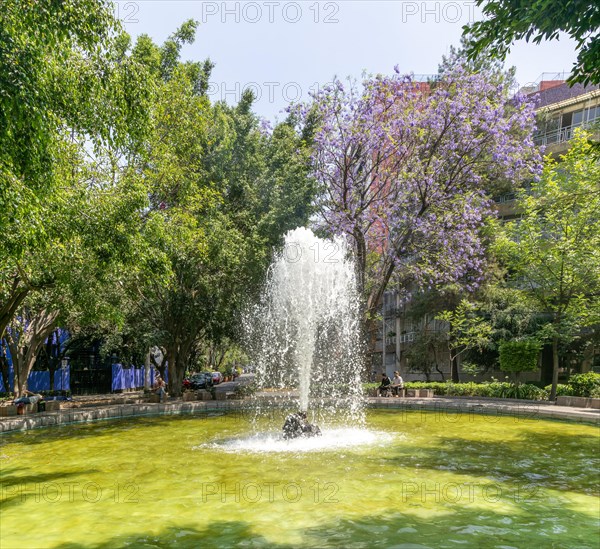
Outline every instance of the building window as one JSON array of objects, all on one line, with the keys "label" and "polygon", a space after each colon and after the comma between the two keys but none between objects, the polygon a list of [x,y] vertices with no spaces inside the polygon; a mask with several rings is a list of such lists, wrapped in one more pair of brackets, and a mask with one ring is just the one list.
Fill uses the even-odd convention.
[{"label": "building window", "polygon": [[598,118],[600,118],[600,107],[589,107],[591,108],[582,109],[573,113],[572,126],[578,126],[589,123],[594,121]]}]

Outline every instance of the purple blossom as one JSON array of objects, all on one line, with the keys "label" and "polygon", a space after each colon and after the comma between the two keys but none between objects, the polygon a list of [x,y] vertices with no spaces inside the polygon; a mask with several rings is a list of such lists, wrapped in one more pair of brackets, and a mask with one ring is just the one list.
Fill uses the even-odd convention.
[{"label": "purple blossom", "polygon": [[[322,89],[314,95],[313,104],[321,118],[312,158],[313,174],[323,189],[319,198],[320,224],[334,233],[344,233],[352,238],[363,277],[367,268],[366,254],[378,260],[370,268],[379,286],[385,286],[393,274],[401,279],[416,281],[424,286],[462,280],[470,288],[476,287],[485,268],[485,257],[480,234],[484,218],[492,213],[488,182],[500,179],[515,183],[537,177],[542,169],[540,156],[531,139],[534,123],[534,104],[522,95],[509,99],[507,87],[494,83],[483,74],[467,74],[462,66],[454,66],[434,86],[415,82],[409,76],[396,74],[364,79],[361,90],[354,84],[345,87],[337,79],[332,87]],[[306,105],[302,112],[309,113]]]}]

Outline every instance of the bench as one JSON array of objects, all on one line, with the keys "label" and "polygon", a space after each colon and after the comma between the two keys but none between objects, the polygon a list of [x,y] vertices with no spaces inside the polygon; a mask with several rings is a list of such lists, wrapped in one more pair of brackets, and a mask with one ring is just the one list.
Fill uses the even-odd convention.
[{"label": "bench", "polygon": [[15,405],[7,405],[3,406],[0,406],[0,417],[4,417],[15,416],[17,415],[17,406]]}]

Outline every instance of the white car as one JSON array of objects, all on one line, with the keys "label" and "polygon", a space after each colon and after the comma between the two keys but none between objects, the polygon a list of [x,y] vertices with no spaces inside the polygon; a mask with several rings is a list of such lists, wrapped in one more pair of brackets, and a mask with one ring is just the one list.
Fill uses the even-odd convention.
[{"label": "white car", "polygon": [[216,385],[222,382],[223,381],[223,377],[221,373],[217,371],[218,372],[212,372],[212,374],[213,384]]}]

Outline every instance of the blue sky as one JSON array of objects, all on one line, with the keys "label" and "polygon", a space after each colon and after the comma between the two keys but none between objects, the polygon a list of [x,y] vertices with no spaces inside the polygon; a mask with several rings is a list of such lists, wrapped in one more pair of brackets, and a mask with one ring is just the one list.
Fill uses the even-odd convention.
[{"label": "blue sky", "polygon": [[[334,75],[360,77],[362,73],[391,73],[397,63],[402,73],[435,74],[442,55],[447,54],[450,46],[459,44],[463,25],[481,16],[473,2],[445,0],[438,1],[376,0],[297,1],[269,0],[262,1],[137,0],[117,2],[115,10],[132,37],[145,33],[161,44],[183,21],[192,18],[200,22],[196,42],[182,51],[185,59],[202,60],[209,56],[215,64],[209,93],[214,100],[222,99],[235,103],[244,87],[251,87],[259,97],[255,105],[256,113],[273,121],[286,116],[280,112],[292,100],[307,100],[310,91],[330,81]],[[517,80],[521,86],[534,82],[542,72],[569,71],[576,57],[574,42],[563,37],[558,41],[535,45],[523,42],[514,46],[506,64],[517,66]]]}]

